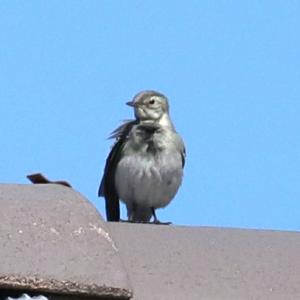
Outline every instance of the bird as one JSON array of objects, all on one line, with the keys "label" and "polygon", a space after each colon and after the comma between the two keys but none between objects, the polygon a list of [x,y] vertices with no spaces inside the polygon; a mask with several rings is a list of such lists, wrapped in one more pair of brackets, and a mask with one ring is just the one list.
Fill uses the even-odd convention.
[{"label": "bird", "polygon": [[168,98],[163,94],[153,90],[146,90],[138,93],[126,104],[133,108],[135,119],[126,121],[110,134],[115,141],[107,158],[102,179],[98,191],[98,197],[105,197],[105,204],[107,221],[120,221],[120,200],[126,205],[128,222],[141,223],[170,224],[170,222],[159,222],[155,210],[167,206],[175,196],[182,182],[186,154],[184,142],[175,129],[170,117]]}]

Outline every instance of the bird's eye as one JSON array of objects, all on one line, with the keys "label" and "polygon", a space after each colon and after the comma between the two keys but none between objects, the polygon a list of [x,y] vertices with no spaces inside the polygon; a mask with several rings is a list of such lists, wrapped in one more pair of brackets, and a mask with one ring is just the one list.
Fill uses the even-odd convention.
[{"label": "bird's eye", "polygon": [[154,98],[153,100],[152,98],[149,102],[149,104],[153,105],[155,102]]}]

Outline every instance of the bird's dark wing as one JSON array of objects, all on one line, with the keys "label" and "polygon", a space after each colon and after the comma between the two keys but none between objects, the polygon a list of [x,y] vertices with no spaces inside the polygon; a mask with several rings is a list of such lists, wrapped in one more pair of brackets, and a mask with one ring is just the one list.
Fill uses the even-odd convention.
[{"label": "bird's dark wing", "polygon": [[128,121],[119,127],[111,134],[110,138],[116,138],[116,141],[111,150],[107,158],[103,177],[101,181],[100,186],[98,192],[98,196],[101,197],[101,196],[105,198],[106,212],[107,221],[120,221],[120,214],[119,197],[115,185],[115,173],[118,162],[119,162],[121,153],[126,141],[127,137],[129,133],[132,128],[138,121],[134,120],[135,121]]},{"label": "bird's dark wing", "polygon": [[186,153],[185,146],[181,152],[182,163],[182,167],[183,169],[185,165],[185,161]]}]

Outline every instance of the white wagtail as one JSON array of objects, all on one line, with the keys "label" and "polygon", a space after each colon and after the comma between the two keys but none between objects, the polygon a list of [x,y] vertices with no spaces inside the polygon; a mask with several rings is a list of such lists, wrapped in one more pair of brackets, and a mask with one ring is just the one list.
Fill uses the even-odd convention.
[{"label": "white wagtail", "polygon": [[105,196],[107,221],[120,221],[120,215],[119,200],[123,201],[126,205],[127,209],[128,221],[133,222],[149,222],[153,216],[153,223],[160,223],[157,218],[155,213],[155,209],[164,207],[169,204],[177,192],[182,181],[185,158],[185,149],[184,144],[181,138],[175,130],[169,115],[169,107],[167,98],[161,93],[154,91],[142,91],[135,96],[132,101],[125,103],[134,108],[135,120],[129,120],[112,132],[111,138],[116,138],[116,141],[111,150],[107,159],[103,177],[99,189],[98,196]]}]

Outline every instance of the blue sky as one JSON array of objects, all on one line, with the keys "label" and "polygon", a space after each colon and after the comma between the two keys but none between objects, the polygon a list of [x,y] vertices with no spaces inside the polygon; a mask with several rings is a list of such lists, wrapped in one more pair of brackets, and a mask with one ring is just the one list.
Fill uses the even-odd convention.
[{"label": "blue sky", "polygon": [[167,208],[158,211],[159,219],[181,225],[188,225],[300,230],[300,141],[299,137],[300,127],[300,1],[292,1],[62,1],[20,1],[9,0],[0,2],[0,103],[1,113],[0,124],[2,140],[0,151],[0,182],[28,184],[25,174],[42,172],[52,179],[66,179],[104,214],[104,200],[97,198],[98,186],[112,141],[106,139],[111,131],[123,120],[133,117],[132,111],[124,103],[142,89],[155,89],[166,94],[170,100],[171,114],[178,131],[184,138],[187,149],[187,160],[183,185],[173,202]]}]

